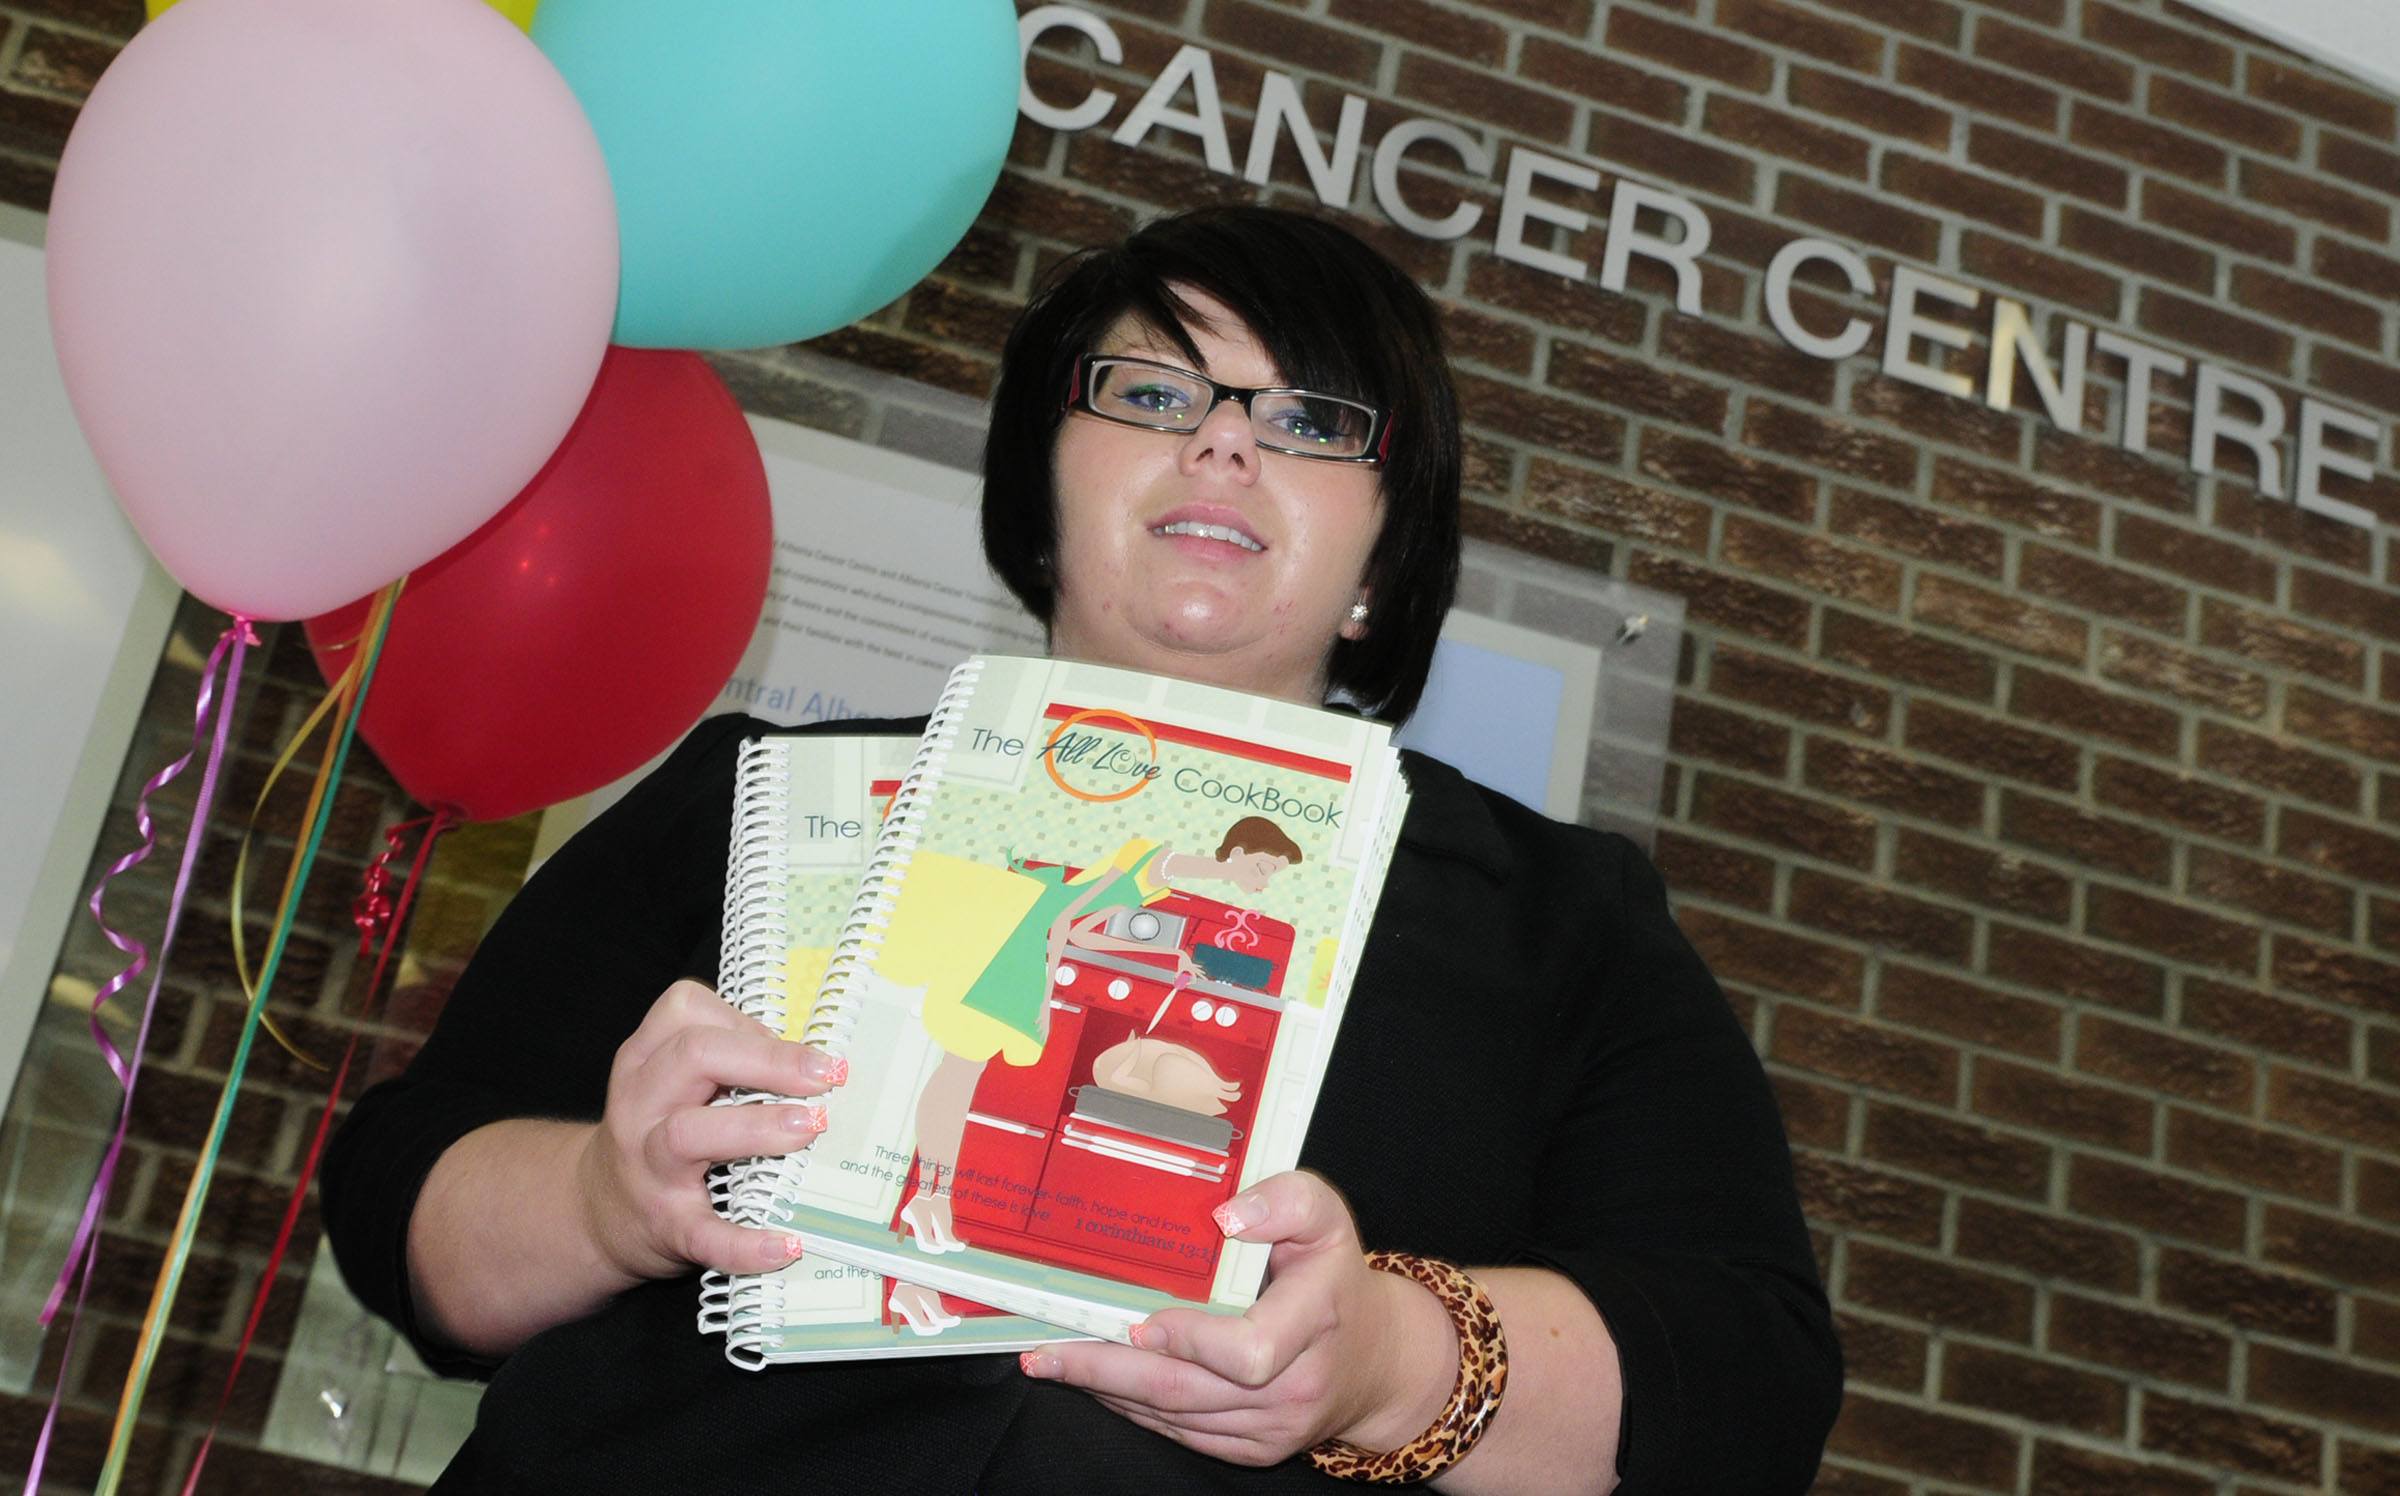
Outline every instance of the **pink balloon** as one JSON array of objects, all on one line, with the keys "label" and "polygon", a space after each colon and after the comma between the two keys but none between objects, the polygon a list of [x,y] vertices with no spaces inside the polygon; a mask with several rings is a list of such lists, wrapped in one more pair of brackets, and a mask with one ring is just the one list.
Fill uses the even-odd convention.
[{"label": "pink balloon", "polygon": [[567,432],[594,381],[613,321],[619,274],[613,196],[596,137],[563,80],[527,37],[480,0],[198,0],[171,9],[132,38],[85,103],[62,156],[46,236],[50,311],[62,372],[79,421],[135,528],[183,586],[221,610],[267,620],[312,616],[375,589],[462,540],[527,484]]}]

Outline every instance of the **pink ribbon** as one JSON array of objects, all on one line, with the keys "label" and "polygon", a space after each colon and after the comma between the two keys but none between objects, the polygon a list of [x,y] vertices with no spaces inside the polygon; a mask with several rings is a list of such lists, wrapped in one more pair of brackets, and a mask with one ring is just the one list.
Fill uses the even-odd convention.
[{"label": "pink ribbon", "polygon": [[[191,750],[146,783],[137,802],[137,826],[144,839],[141,847],[110,865],[87,904],[109,942],[134,960],[94,995],[90,1023],[96,1041],[124,1090],[117,1122],[60,1273],[40,1313],[39,1324],[49,1326],[71,1283],[76,1287],[75,1312],[69,1324],[60,1373],[28,1471],[26,1492],[37,1491],[56,1417],[98,1246],[97,1230],[128,1132],[136,1078],[146,1049],[167,959],[173,946],[226,750],[231,717],[246,650],[261,643],[249,619],[237,615],[218,639],[206,663],[198,692]],[[99,1011],[109,998],[135,980],[149,962],[145,947],[110,928],[102,914],[102,897],[111,880],[146,859],[157,844],[148,806],[149,796],[180,775],[206,743],[208,753],[131,1056],[129,1062],[102,1030]],[[216,688],[220,664],[225,668],[225,680],[221,700]]]}]

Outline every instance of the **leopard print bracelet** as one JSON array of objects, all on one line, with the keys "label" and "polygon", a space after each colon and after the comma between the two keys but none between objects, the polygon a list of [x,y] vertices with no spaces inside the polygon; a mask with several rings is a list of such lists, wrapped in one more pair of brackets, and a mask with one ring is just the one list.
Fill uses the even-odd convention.
[{"label": "leopard print bracelet", "polygon": [[1405,1446],[1379,1453],[1333,1438],[1308,1451],[1313,1465],[1329,1475],[1362,1482],[1400,1484],[1421,1482],[1443,1473],[1463,1458],[1487,1429],[1501,1402],[1507,1379],[1507,1354],[1501,1326],[1490,1298],[1468,1274],[1450,1263],[1401,1253],[1377,1252],[1367,1255],[1367,1266],[1411,1278],[1434,1294],[1453,1318],[1461,1346],[1460,1372],[1450,1400],[1426,1432]]}]

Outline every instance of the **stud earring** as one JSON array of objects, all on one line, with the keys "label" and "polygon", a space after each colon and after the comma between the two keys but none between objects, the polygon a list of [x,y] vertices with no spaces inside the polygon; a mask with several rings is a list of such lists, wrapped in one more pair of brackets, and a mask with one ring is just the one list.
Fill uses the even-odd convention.
[{"label": "stud earring", "polygon": [[1369,612],[1368,605],[1363,601],[1353,602],[1348,613],[1349,622],[1362,623],[1367,619]]}]

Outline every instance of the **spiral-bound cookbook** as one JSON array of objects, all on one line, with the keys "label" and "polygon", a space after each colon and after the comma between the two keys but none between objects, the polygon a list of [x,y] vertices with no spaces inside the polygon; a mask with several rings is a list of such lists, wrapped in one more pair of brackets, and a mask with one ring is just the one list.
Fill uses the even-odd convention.
[{"label": "spiral-bound cookbook", "polygon": [[[1110,1339],[1167,1306],[1244,1309],[1260,1290],[1268,1248],[1226,1240],[1211,1212],[1242,1188],[1295,1165],[1408,797],[1387,727],[1362,718],[1160,677],[1073,662],[983,656],[956,669],[891,801],[828,948],[804,946],[793,870],[821,853],[810,841],[818,785],[873,784],[873,775],[815,767],[803,738],[767,739],[745,750],[727,914],[726,995],[781,1029],[849,1059],[851,1079],[832,1098],[829,1129],[806,1152],[737,1166],[722,1192],[736,1219],[801,1234],[806,1262],[880,1276],[885,1309],[912,1329],[832,1356],[1029,1343],[1023,1319]],[[781,1274],[716,1284],[737,1361],[816,1355],[765,1286]],[[825,965],[811,996],[804,967]]]}]

